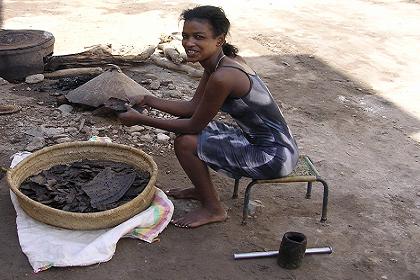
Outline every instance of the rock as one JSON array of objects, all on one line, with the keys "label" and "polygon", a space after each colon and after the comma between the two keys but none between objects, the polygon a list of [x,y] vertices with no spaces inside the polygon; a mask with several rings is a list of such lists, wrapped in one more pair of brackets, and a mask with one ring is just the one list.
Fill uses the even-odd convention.
[{"label": "rock", "polygon": [[80,128],[80,132],[84,134],[91,135],[92,133],[92,129],[88,126],[84,126],[84,128],[83,126],[81,130]]},{"label": "rock", "polygon": [[249,202],[248,213],[250,216],[254,216],[256,214],[257,210],[265,206],[260,202],[262,201],[256,200],[250,200]]},{"label": "rock", "polygon": [[145,79],[147,80],[143,80],[139,83],[144,84],[151,84],[153,80],[151,79]]},{"label": "rock", "polygon": [[42,127],[36,127],[34,128],[30,128],[24,131],[25,134],[35,137],[43,137],[44,135],[44,131]]},{"label": "rock", "polygon": [[155,75],[150,73],[146,73],[144,76],[146,79],[151,80],[158,80],[158,77]]},{"label": "rock", "polygon": [[57,141],[55,142],[59,144],[62,143],[71,142],[72,140],[71,138],[67,137],[62,137],[64,138],[59,138],[54,141]]},{"label": "rock", "polygon": [[0,78],[0,85],[7,85],[10,83],[8,81],[1,77]]},{"label": "rock", "polygon": [[177,89],[176,88],[176,86],[175,85],[171,83],[172,84],[168,84],[168,89],[173,90]]},{"label": "rock", "polygon": [[153,80],[155,81],[152,81],[150,85],[150,89],[154,90],[158,90],[160,87],[160,82],[157,80]]},{"label": "rock", "polygon": [[170,132],[161,129],[155,128],[154,131],[156,134],[162,133],[163,134],[167,134]]},{"label": "rock", "polygon": [[71,105],[65,104],[60,105],[57,109],[64,115],[67,115],[71,113],[73,111],[73,107]]},{"label": "rock", "polygon": [[142,126],[138,125],[133,125],[135,126],[128,127],[127,126],[126,131],[130,133],[136,132],[140,132],[146,129]]},{"label": "rock", "polygon": [[169,141],[170,139],[171,138],[167,135],[162,133],[158,133],[157,136],[157,142],[161,143],[165,143]]},{"label": "rock", "polygon": [[99,130],[97,128],[93,127],[92,127],[90,132],[91,136],[98,136],[99,134]]},{"label": "rock", "polygon": [[65,129],[65,132],[71,134],[76,134],[80,131],[76,128],[74,127],[69,127]]},{"label": "rock", "polygon": [[55,97],[63,95],[63,93],[59,92],[50,92],[49,95],[52,96],[57,96]]},{"label": "rock", "polygon": [[65,138],[70,136],[66,134],[57,134],[59,135],[55,135],[51,138],[54,140],[56,140],[60,138]]},{"label": "rock", "polygon": [[162,80],[161,83],[162,86],[170,86],[168,85],[173,84],[173,81],[171,80]]},{"label": "rock", "polygon": [[50,138],[55,136],[56,135],[63,134],[65,131],[65,129],[61,127],[57,128],[51,127],[47,128],[45,127],[41,127],[42,131],[44,135],[45,136]]},{"label": "rock", "polygon": [[26,146],[25,150],[32,152],[33,151],[38,150],[44,147],[46,143],[45,144],[45,139],[42,137],[34,137],[30,143]]},{"label": "rock", "polygon": [[17,136],[15,136],[11,138],[10,141],[11,144],[16,144],[20,142],[21,140],[21,138]]},{"label": "rock", "polygon": [[150,134],[146,134],[141,136],[140,135],[140,140],[142,140],[144,142],[150,142],[154,139],[153,138]]},{"label": "rock", "polygon": [[30,84],[34,84],[42,82],[44,79],[44,75],[42,74],[34,74],[36,75],[31,75],[26,77],[25,80],[26,83]]},{"label": "rock", "polygon": [[134,137],[132,138],[136,137],[140,137],[144,134],[140,132],[132,132],[131,135],[132,136]]},{"label": "rock", "polygon": [[171,91],[169,95],[170,95],[170,97],[174,98],[178,98],[179,100],[182,96],[182,93],[176,90],[175,91]]}]

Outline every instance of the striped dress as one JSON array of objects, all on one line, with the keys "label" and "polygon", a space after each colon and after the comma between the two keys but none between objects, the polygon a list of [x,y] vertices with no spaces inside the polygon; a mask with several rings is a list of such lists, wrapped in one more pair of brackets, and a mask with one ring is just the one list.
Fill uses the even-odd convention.
[{"label": "striped dress", "polygon": [[225,174],[236,179],[247,177],[255,179],[267,179],[285,176],[292,172],[298,161],[298,148],[290,130],[284,119],[283,115],[268,89],[257,74],[250,74],[238,66],[221,66],[237,68],[248,76],[251,83],[250,91],[245,96],[238,98],[228,97],[220,110],[227,113],[235,120],[237,126],[233,126],[217,121],[210,122],[204,130],[199,134],[197,151],[198,157],[214,170]]}]

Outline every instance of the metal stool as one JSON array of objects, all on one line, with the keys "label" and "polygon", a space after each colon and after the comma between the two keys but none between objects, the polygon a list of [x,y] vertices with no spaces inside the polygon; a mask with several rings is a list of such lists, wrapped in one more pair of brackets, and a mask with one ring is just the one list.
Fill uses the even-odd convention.
[{"label": "metal stool", "polygon": [[[321,222],[325,222],[327,219],[328,190],[328,185],[325,180],[323,180],[312,162],[309,157],[305,155],[300,155],[298,163],[295,169],[292,173],[285,177],[263,180],[252,179],[252,180],[248,185],[245,192],[243,211],[243,216],[242,225],[246,224],[248,216],[248,211],[251,189],[254,185],[261,184],[279,184],[288,183],[303,182],[307,182],[307,186],[306,199],[311,199],[312,182],[321,182],[324,188],[323,195],[323,202],[321,216]],[[235,179],[234,190],[232,198],[237,198],[238,196],[239,179]]]}]

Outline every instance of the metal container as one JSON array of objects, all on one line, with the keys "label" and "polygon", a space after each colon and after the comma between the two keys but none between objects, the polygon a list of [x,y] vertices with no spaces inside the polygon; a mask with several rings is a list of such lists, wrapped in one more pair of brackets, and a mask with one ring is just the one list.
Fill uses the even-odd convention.
[{"label": "metal container", "polygon": [[19,81],[23,80],[26,76],[34,74],[43,73],[44,69],[44,60],[47,56],[52,55],[55,41],[54,37],[50,32],[39,30],[0,30],[0,76],[10,82]]}]

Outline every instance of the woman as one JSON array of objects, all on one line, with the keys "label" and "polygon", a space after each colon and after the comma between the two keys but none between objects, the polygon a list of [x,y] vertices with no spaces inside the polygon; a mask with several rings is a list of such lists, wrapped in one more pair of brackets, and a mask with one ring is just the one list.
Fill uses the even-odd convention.
[{"label": "woman", "polygon": [[[201,200],[202,207],[172,221],[174,225],[181,227],[195,227],[214,222],[225,221],[227,214],[219,200],[218,195],[211,181],[208,167],[226,174],[233,178],[250,177],[256,179],[266,179],[284,176],[290,173],[296,165],[298,157],[297,146],[287,125],[279,109],[265,85],[255,73],[237,53],[237,49],[224,41],[229,30],[230,24],[221,8],[210,6],[201,6],[182,11],[181,18],[184,22],[182,37],[182,43],[187,55],[188,61],[200,63],[205,70],[194,96],[190,101],[170,101],[151,96],[147,96],[136,105],[148,106],[168,113],[181,118],[173,119],[159,119],[144,115],[130,108],[118,116],[125,125],[142,124],[177,133],[174,143],[175,153],[182,167],[194,186],[194,188],[169,190],[167,194],[177,198],[189,198]],[[212,120],[219,110],[229,113],[239,126],[234,127]]]}]

